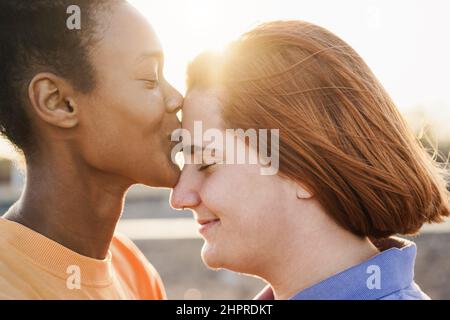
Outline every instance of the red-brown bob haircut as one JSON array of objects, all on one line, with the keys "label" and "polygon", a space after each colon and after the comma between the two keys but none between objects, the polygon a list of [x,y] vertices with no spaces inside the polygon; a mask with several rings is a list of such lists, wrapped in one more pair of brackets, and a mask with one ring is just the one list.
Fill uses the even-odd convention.
[{"label": "red-brown bob haircut", "polygon": [[279,164],[280,175],[301,183],[309,188],[329,215],[341,226],[357,235],[375,238],[382,238],[397,234],[409,235],[417,233],[424,223],[442,222],[444,217],[449,216],[449,197],[443,173],[410,131],[392,100],[361,57],[346,43],[328,30],[312,24],[300,21],[277,21],[263,24],[245,34],[226,48],[222,53],[203,53],[191,63],[188,72],[188,90],[219,88],[223,94],[223,120],[226,128],[257,129],[280,129]]}]

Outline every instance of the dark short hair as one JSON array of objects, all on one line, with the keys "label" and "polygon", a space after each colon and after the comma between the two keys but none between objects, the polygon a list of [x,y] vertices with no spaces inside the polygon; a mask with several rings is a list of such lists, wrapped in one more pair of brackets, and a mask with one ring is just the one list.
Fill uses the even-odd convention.
[{"label": "dark short hair", "polygon": [[[28,102],[27,95],[27,87],[34,75],[40,72],[51,72],[66,79],[78,90],[87,93],[95,87],[95,71],[88,58],[90,49],[99,40],[100,32],[99,14],[121,1],[116,0],[0,0],[0,133],[25,153],[33,148],[35,135],[27,111]],[[81,29],[70,30],[67,26],[67,20],[71,15],[66,11],[70,5],[77,5],[81,10]]]}]

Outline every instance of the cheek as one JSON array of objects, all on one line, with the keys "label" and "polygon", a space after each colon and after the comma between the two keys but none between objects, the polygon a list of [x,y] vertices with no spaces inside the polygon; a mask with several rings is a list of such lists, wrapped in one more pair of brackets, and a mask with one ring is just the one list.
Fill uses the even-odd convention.
[{"label": "cheek", "polygon": [[99,106],[112,125],[121,128],[123,134],[130,132],[134,129],[137,131],[148,130],[157,130],[164,116],[165,109],[163,96],[160,89],[148,90],[142,82],[118,77],[110,83],[99,90]]},{"label": "cheek", "polygon": [[246,234],[259,235],[264,234],[264,230],[270,228],[273,224],[277,222],[277,211],[281,210],[280,205],[281,205],[279,195],[277,195],[272,184],[265,177],[258,174],[259,171],[249,166],[230,166],[224,165],[205,178],[200,195],[205,206],[214,214],[222,220],[223,229],[229,233],[235,232],[240,234],[245,237]]},{"label": "cheek", "polygon": [[201,197],[204,204],[210,211],[221,219],[221,224],[214,237],[206,241],[202,252],[203,260],[212,267],[222,267],[239,272],[254,273],[260,266],[266,262],[268,248],[273,248],[277,245],[281,234],[286,231],[288,221],[285,214],[283,189],[278,180],[260,176],[251,170],[245,170],[235,167],[230,170],[220,169],[209,176],[203,184]]},{"label": "cheek", "polygon": [[158,148],[161,142],[162,133],[161,126],[164,120],[165,110],[162,97],[157,91],[153,92],[135,89],[127,92],[125,87],[121,90],[113,90],[109,87],[98,90],[95,95],[88,96],[79,102],[85,110],[81,114],[80,138],[83,150],[87,153],[86,157],[90,158],[93,162],[103,166],[109,165],[118,166],[117,162],[127,157],[134,161],[143,157],[146,151]]},{"label": "cheek", "polygon": [[215,171],[205,176],[201,189],[200,194],[202,201],[209,210],[218,217],[223,219],[228,218],[235,219],[239,218],[239,211],[240,204],[246,204],[244,203],[250,199],[242,191],[246,189],[246,186],[242,184],[240,180],[236,180],[237,176],[235,170],[226,165],[218,165]]},{"label": "cheek", "polygon": [[151,92],[149,91],[139,92],[140,94],[133,95],[131,94],[121,97],[121,99],[117,99],[113,108],[118,111],[116,120],[124,125],[127,131],[134,127],[138,131],[143,133],[148,132],[156,132],[160,129],[164,116],[165,111],[163,98],[157,89]]}]

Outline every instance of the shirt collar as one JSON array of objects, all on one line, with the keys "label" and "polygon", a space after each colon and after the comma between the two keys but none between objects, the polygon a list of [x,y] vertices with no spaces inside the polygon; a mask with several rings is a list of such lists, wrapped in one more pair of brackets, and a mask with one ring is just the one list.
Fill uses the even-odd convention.
[{"label": "shirt collar", "polygon": [[[399,238],[392,237],[390,238],[373,242],[379,248],[381,252],[367,261],[352,267],[326,279],[310,287],[295,294],[290,300],[325,300],[378,299],[405,288],[412,284],[414,276],[414,265],[416,254],[416,246],[413,242]],[[269,300],[274,298],[273,293],[271,288],[267,286],[255,299],[261,300]]]}]

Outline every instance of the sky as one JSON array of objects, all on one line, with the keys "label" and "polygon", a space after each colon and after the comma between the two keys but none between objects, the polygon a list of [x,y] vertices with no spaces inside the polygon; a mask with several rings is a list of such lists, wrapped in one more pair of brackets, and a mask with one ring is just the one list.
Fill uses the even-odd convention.
[{"label": "sky", "polygon": [[450,20],[448,16],[450,9],[450,2],[445,0],[418,1],[388,0],[317,0],[311,1],[295,0],[129,0],[148,17],[159,35],[165,48],[166,62],[166,77],[178,88],[184,92],[184,73],[187,62],[204,49],[219,48],[245,31],[262,22],[274,20],[300,19],[320,25],[330,30],[345,40],[359,52],[386,88],[401,109],[409,109],[421,104],[445,105],[450,106],[450,41],[448,33],[450,29]]},{"label": "sky", "polygon": [[[450,1],[444,0],[316,0],[312,1],[298,0],[128,0],[146,15],[158,34],[165,50],[165,77],[182,93],[185,89],[185,70],[187,65],[197,54],[206,49],[218,49],[244,32],[264,21],[296,19],[303,20],[317,24],[330,30],[348,42],[364,59],[387,90],[402,112],[407,113],[412,112],[419,106],[442,128],[450,133],[450,81],[450,20],[447,16],[450,11]],[[0,155],[9,152],[4,143],[0,143]]]}]

